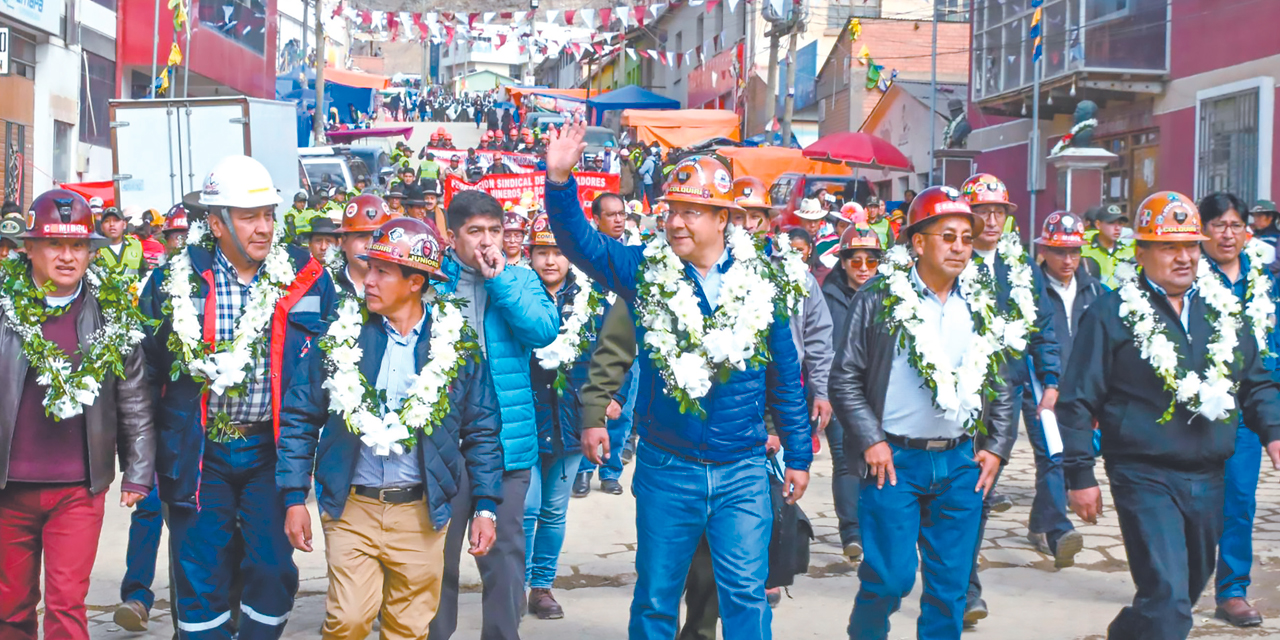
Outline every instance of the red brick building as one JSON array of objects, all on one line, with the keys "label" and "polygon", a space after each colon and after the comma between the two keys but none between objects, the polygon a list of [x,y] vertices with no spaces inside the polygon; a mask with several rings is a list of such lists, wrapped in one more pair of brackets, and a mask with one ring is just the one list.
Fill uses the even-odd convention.
[{"label": "red brick building", "polygon": [[[1042,158],[1072,125],[1075,107],[1086,98],[1099,106],[1095,143],[1120,156],[1106,171],[1103,197],[1132,211],[1152,191],[1173,189],[1198,198],[1217,189],[1234,192],[1248,202],[1274,198],[1273,185],[1280,184],[1280,164],[1273,138],[1278,123],[1275,105],[1280,69],[1280,43],[1271,32],[1280,16],[1279,2],[1234,3],[1211,0],[1045,0],[1044,77],[1039,97],[1032,94],[1029,30],[1031,11],[1027,0],[978,0],[974,1],[970,122],[975,126],[968,148],[984,151],[977,159],[978,169],[1001,176],[1009,186],[1024,224],[1029,211],[1028,174],[1032,100],[1040,101],[1042,146],[1034,152]],[[1041,189],[1036,214],[1039,221],[1052,212],[1058,189],[1054,175],[1041,172],[1034,184]]]}]

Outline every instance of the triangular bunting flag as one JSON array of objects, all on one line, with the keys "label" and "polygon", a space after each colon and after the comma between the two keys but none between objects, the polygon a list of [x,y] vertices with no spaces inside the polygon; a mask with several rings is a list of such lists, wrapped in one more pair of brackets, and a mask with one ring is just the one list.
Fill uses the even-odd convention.
[{"label": "triangular bunting flag", "polygon": [[702,6],[705,2],[705,0],[688,0],[688,6],[695,7]]},{"label": "triangular bunting flag", "polygon": [[619,21],[624,32],[629,26],[631,15],[631,11],[625,8],[622,8],[616,12],[615,16]]},{"label": "triangular bunting flag", "polygon": [[567,26],[573,26],[576,14],[576,10],[564,10],[564,24]]},{"label": "triangular bunting flag", "polygon": [[736,11],[736,7],[738,3],[738,0],[728,0],[728,9],[730,13],[734,13]]},{"label": "triangular bunting flag", "polygon": [[524,23],[528,15],[528,11],[519,11],[513,13],[512,21],[518,24]]},{"label": "triangular bunting flag", "polygon": [[480,14],[476,13],[471,13],[468,15],[468,19],[467,23],[469,27],[474,28],[476,20],[478,19]]},{"label": "triangular bunting flag", "polygon": [[715,7],[719,4],[720,0],[707,0],[706,4],[707,12],[709,13],[713,11]]},{"label": "triangular bunting flag", "polygon": [[644,26],[647,8],[643,6],[636,6],[631,9],[634,18],[638,26]]},{"label": "triangular bunting flag", "polygon": [[363,11],[363,10],[358,13],[361,23],[365,26],[370,26],[372,23],[372,13],[368,11]]},{"label": "triangular bunting flag", "polygon": [[603,8],[599,10],[599,24],[601,29],[606,29],[611,24],[612,14],[612,8]]},{"label": "triangular bunting flag", "polygon": [[548,10],[546,16],[547,14],[547,23],[555,24],[557,19],[562,11],[559,10]]},{"label": "triangular bunting flag", "polygon": [[626,46],[625,50],[628,55],[633,61],[637,59],[636,52],[633,48],[627,47]]},{"label": "triangular bunting flag", "polygon": [[591,45],[595,51],[597,55],[602,56],[604,55],[604,46],[599,43],[595,43]]},{"label": "triangular bunting flag", "polygon": [[501,49],[505,44],[509,36],[505,33],[497,33],[498,45],[498,49]]},{"label": "triangular bunting flag", "polygon": [[513,12],[507,11],[505,12],[499,12],[499,17],[503,20],[513,20]]},{"label": "triangular bunting flag", "polygon": [[579,14],[583,24],[587,29],[595,31],[595,27],[593,23],[595,16],[595,11],[583,10]]},{"label": "triangular bunting flag", "polygon": [[649,10],[651,18],[656,20],[658,16],[666,7],[666,3],[656,3],[649,6]]},{"label": "triangular bunting flag", "polygon": [[488,24],[492,21],[496,14],[495,12],[484,12],[482,15],[482,20],[484,24]]},{"label": "triangular bunting flag", "polygon": [[667,60],[669,66],[674,67],[676,66],[676,53],[672,52],[667,52],[666,56]]},{"label": "triangular bunting flag", "polygon": [[870,52],[868,46],[866,44],[862,45],[862,46],[857,59],[860,64],[865,65],[867,61],[870,57]]},{"label": "triangular bunting flag", "polygon": [[655,50],[650,49],[648,52],[649,57],[655,60],[661,60],[659,52]]}]

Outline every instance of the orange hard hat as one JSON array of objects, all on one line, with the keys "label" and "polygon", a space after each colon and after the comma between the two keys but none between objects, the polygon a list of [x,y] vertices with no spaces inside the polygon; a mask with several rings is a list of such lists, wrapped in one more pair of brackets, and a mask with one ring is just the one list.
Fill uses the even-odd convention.
[{"label": "orange hard hat", "polygon": [[981,173],[971,177],[961,186],[961,191],[970,207],[985,204],[994,204],[1006,206],[1006,213],[1011,213],[1017,209],[1016,205],[1010,202],[1007,187],[1000,179],[991,174]]},{"label": "orange hard hat", "polygon": [[1179,193],[1171,191],[1161,191],[1148,196],[1140,205],[1134,224],[1135,240],[1177,242],[1197,242],[1209,239],[1202,234],[1202,224],[1199,212],[1194,202],[1189,198]]},{"label": "orange hard hat", "polygon": [[839,243],[839,252],[862,249],[880,251],[882,247],[879,236],[872,228],[864,222],[850,225],[842,234]]},{"label": "orange hard hat", "polygon": [[733,181],[733,190],[734,200],[740,208],[770,209],[770,205],[767,190],[762,181],[757,178],[749,176],[743,176]]},{"label": "orange hard hat", "polygon": [[425,222],[412,218],[397,218],[386,222],[375,229],[363,259],[377,259],[396,264],[426,273],[431,279],[442,281],[449,280],[440,269],[443,256],[443,245],[436,231]]},{"label": "orange hard hat", "polygon": [[926,223],[935,218],[953,215],[963,216],[971,221],[974,235],[980,234],[983,224],[982,219],[973,214],[968,203],[958,190],[948,186],[935,186],[922,190],[912,202],[907,215],[907,223],[900,231],[898,241],[905,242]]},{"label": "orange hard hat", "polygon": [[341,233],[359,233],[375,231],[384,224],[397,217],[382,198],[373,194],[361,194],[352,199],[345,207],[341,228]]},{"label": "orange hard hat", "polygon": [[1036,244],[1043,246],[1067,248],[1075,248],[1082,247],[1087,243],[1084,236],[1084,220],[1079,216],[1068,211],[1058,211],[1051,214],[1045,221],[1040,237],[1035,240]]},{"label": "orange hard hat", "polygon": [[683,202],[735,209],[740,209],[733,199],[733,184],[732,173],[723,162],[709,155],[694,155],[681,160],[672,170],[666,183],[662,200],[666,202]]},{"label": "orange hard hat", "polygon": [[525,244],[529,247],[541,246],[552,247],[558,246],[550,227],[547,215],[543,214],[538,216],[533,220],[528,238]]}]

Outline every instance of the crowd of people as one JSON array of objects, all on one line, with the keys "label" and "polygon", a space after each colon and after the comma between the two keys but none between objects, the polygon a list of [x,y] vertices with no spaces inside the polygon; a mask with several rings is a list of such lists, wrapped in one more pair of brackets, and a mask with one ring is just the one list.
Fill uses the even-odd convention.
[{"label": "crowd of people", "polygon": [[7,206],[0,221],[0,380],[0,580],[0,637],[36,638],[43,565],[44,637],[88,638],[85,597],[118,459],[121,505],[134,508],[117,625],[134,632],[148,627],[161,528],[168,527],[173,625],[182,638],[280,638],[299,590],[294,554],[314,552],[316,503],[328,572],[323,638],[366,638],[376,621],[384,638],[450,638],[457,631],[461,551],[475,558],[483,584],[482,639],[518,638],[523,615],[555,620],[569,615],[553,593],[573,495],[622,494],[622,466],[634,465],[637,579],[627,627],[632,638],[742,638],[768,638],[779,589],[808,567],[780,561],[809,539],[782,532],[806,492],[818,434],[828,440],[840,541],[860,580],[847,636],[882,640],[923,564],[919,638],[954,638],[990,614],[976,562],[990,513],[1012,504],[995,490],[1023,424],[1035,459],[1036,487],[1027,539],[1061,569],[1089,545],[1070,517],[1095,524],[1104,504],[1094,466],[1102,457],[1137,593],[1106,630],[1109,638],[1186,638],[1198,595],[1213,578],[1219,617],[1244,628],[1263,621],[1248,599],[1255,497],[1263,451],[1280,467],[1280,427],[1274,205],[1215,192],[1198,203],[1170,190],[1149,195],[1130,215],[1116,205],[1052,213],[1033,234],[1034,254],[1021,243],[1008,188],[998,177],[979,173],[958,188],[929,186],[890,214],[877,197],[849,203],[815,192],[787,223],[770,201],[767,185],[709,153],[686,153],[657,170],[658,154],[641,146],[643,187],[598,195],[585,214],[576,183],[587,127],[575,120],[545,138],[545,197],[531,192],[506,207],[485,191],[461,191],[444,207],[438,181],[405,164],[386,192],[296,194],[287,214],[266,168],[247,156],[229,156],[165,216],[118,210],[61,188],[37,196],[26,214]]}]

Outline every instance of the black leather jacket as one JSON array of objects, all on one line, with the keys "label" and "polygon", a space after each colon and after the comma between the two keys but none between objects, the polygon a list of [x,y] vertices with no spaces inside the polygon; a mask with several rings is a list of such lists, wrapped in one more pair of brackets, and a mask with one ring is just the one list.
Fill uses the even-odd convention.
[{"label": "black leather jacket", "polygon": [[[865,284],[853,298],[849,309],[848,332],[844,341],[836,345],[835,362],[830,373],[829,394],[836,415],[845,429],[845,444],[849,473],[859,477],[865,476],[867,469],[861,452],[886,439],[881,423],[896,341],[886,322],[880,319],[887,293],[880,275]],[[993,383],[995,396],[984,404],[983,419],[987,433],[976,435],[978,449],[990,451],[1007,462],[1016,439],[1017,427],[1013,419],[1015,403],[1014,389],[1011,383],[1012,368],[1022,366],[1021,360],[1004,362],[1000,368],[1000,382]]]}]

